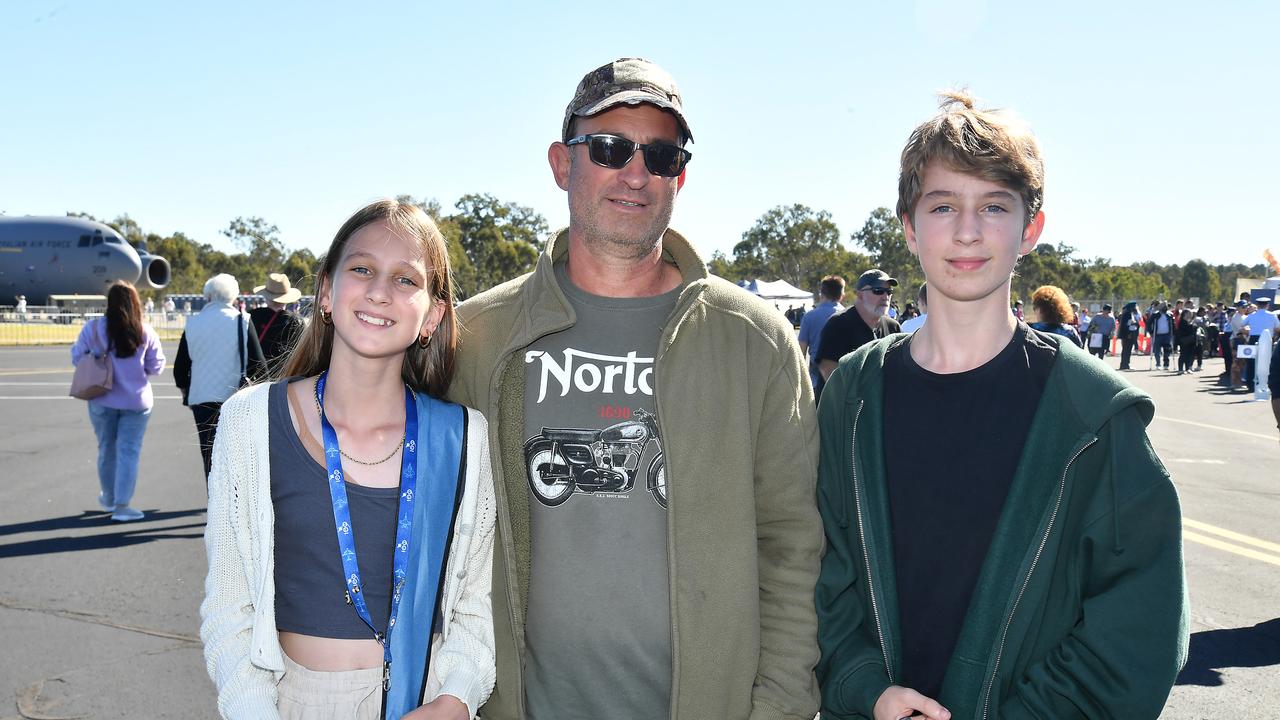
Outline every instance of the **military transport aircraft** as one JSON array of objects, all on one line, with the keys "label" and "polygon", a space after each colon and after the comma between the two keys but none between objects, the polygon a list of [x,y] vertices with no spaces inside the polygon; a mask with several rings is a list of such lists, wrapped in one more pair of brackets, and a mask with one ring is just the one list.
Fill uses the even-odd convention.
[{"label": "military transport aircraft", "polygon": [[24,294],[32,305],[45,304],[49,295],[104,295],[108,286],[116,280],[125,280],[142,289],[161,289],[170,282],[170,265],[165,259],[133,247],[116,231],[101,223],[73,217],[0,217],[0,305],[12,304],[16,295]]}]

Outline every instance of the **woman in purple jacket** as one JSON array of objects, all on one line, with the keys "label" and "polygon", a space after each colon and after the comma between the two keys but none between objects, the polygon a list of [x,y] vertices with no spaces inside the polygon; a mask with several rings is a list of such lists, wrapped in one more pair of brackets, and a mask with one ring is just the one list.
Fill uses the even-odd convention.
[{"label": "woman in purple jacket", "polygon": [[107,294],[108,305],[104,317],[86,323],[71,351],[72,364],[88,353],[109,354],[113,365],[113,384],[111,390],[88,402],[89,415],[98,443],[98,474],[101,488],[98,501],[103,510],[111,513],[112,520],[122,522],[143,519],[144,513],[129,506],[135,488],[142,441],[153,403],[153,393],[148,378],[161,372],[166,362],[157,333],[142,320],[140,298],[132,285],[118,281],[110,287]]}]

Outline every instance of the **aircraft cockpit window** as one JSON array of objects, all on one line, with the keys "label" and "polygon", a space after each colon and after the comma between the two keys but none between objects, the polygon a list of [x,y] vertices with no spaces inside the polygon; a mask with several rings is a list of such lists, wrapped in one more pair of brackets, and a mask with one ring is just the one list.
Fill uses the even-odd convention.
[{"label": "aircraft cockpit window", "polygon": [[91,237],[88,235],[80,235],[78,243],[78,247],[89,247],[91,243]]},{"label": "aircraft cockpit window", "polygon": [[104,242],[102,236],[94,236],[92,240],[92,245],[95,246],[101,245]]},{"label": "aircraft cockpit window", "polygon": [[106,236],[105,238],[107,243],[112,244],[122,244],[120,238],[113,236]]}]

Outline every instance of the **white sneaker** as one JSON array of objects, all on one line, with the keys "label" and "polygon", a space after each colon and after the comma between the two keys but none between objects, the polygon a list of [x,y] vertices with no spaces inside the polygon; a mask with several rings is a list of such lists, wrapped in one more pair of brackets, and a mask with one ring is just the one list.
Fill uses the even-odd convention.
[{"label": "white sneaker", "polygon": [[145,516],[143,512],[127,506],[116,508],[111,517],[112,521],[123,522],[142,520]]},{"label": "white sneaker", "polygon": [[98,504],[104,512],[112,512],[114,509],[114,504],[106,500],[105,492],[100,492],[98,499]]}]

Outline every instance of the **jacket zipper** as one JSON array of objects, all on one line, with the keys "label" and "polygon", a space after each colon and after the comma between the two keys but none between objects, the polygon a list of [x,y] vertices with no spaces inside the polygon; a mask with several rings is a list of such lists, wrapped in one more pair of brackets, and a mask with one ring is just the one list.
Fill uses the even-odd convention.
[{"label": "jacket zipper", "polygon": [[859,536],[864,555],[864,560],[868,586],[876,629],[887,673],[891,682],[895,681],[890,663],[876,596],[874,580],[872,575],[870,556],[866,539],[865,523],[862,511],[862,503],[860,485],[858,481],[856,467],[856,437],[861,413],[864,405],[864,401],[859,401],[854,420],[850,448],[852,486],[855,500],[855,509],[858,519]]},{"label": "jacket zipper", "polygon": [[1006,644],[1010,627],[1044,550],[1057,518],[1063,497],[1067,475],[1071,466],[1078,457],[1099,439],[1095,437],[1074,453],[1065,465],[1061,475],[1056,500],[1047,525],[1027,573],[1024,578],[1009,615],[1006,619],[1002,632],[1000,643],[997,648],[995,663],[988,681],[983,701],[982,720],[988,720],[990,701]]}]

